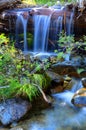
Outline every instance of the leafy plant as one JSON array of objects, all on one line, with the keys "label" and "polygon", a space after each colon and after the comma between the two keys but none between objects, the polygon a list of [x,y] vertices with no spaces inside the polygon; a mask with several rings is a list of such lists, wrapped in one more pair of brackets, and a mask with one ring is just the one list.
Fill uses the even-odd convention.
[{"label": "leafy plant", "polygon": [[[38,63],[35,64],[35,61],[32,65],[32,62],[28,54],[28,57],[25,57],[21,50],[17,50],[13,45],[8,44],[6,45],[2,45],[0,49],[0,98],[1,100],[4,99],[13,97],[18,96],[28,96],[31,101],[37,96],[41,93],[43,94],[43,89],[47,86],[50,81],[48,83],[48,78],[43,74],[40,73],[41,67],[38,67]],[[33,70],[36,69],[36,72],[33,73],[30,72]],[[37,72],[38,70],[39,72],[38,74]]]},{"label": "leafy plant", "polygon": [[9,38],[6,37],[5,34],[2,33],[0,36],[0,47],[3,43],[6,44],[9,42]]},{"label": "leafy plant", "polygon": [[71,50],[73,47],[75,43],[74,36],[73,35],[69,36],[65,35],[67,34],[63,32],[61,34],[60,32],[59,41],[58,39],[59,46],[63,47],[67,47],[66,48],[67,51],[71,51]]},{"label": "leafy plant", "polygon": [[35,0],[23,0],[21,1],[25,4],[32,5],[36,5],[36,4]]}]

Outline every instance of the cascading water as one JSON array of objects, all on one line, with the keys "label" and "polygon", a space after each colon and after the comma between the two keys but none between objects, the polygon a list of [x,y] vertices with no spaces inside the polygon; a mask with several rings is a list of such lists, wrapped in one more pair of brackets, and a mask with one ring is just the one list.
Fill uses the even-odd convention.
[{"label": "cascading water", "polygon": [[60,32],[61,34],[63,27],[63,16],[58,16],[58,18],[53,20],[52,18],[51,21],[50,25],[49,38],[49,43],[48,47],[49,45],[48,49],[49,47],[49,52],[51,52],[55,50],[56,49],[58,49],[58,45],[57,42],[59,35]]},{"label": "cascading water", "polygon": [[[18,12],[17,14],[16,27],[16,42],[19,43],[19,39],[20,41],[19,36],[20,34],[21,36],[21,32],[23,36],[24,35],[23,37],[24,47],[23,46],[24,50],[23,48],[24,52],[28,51],[27,38],[27,26],[28,18],[29,17],[25,18],[24,17],[22,14],[22,12]],[[22,30],[23,28],[23,32]]]},{"label": "cascading water", "polygon": [[73,34],[73,21],[74,11],[72,11],[70,15],[70,18],[66,17],[66,34],[70,36],[71,35]]},{"label": "cascading water", "polygon": [[51,16],[39,15],[35,15],[34,18],[34,50],[33,48],[34,52],[46,52],[47,50],[48,39],[49,31],[50,22]]},{"label": "cascading water", "polygon": [[[27,17],[24,17],[23,13],[30,12],[28,11],[32,9],[26,9],[22,10],[17,10],[17,11],[15,10],[11,12],[15,15],[17,14],[16,25],[16,48],[18,44],[18,48],[20,48],[25,51],[31,51],[36,53],[37,51],[37,53],[52,52],[56,49],[58,49],[58,45],[57,42],[59,35],[64,28],[65,25],[62,24],[64,24],[63,20],[64,22],[64,15],[60,13],[62,15],[58,15],[61,10],[62,12],[62,9],[56,10],[53,11],[53,9],[49,15],[37,15],[35,14],[32,18],[32,15],[29,19],[27,14]],[[74,11],[72,11],[70,15],[71,16],[66,17],[66,27],[65,32],[66,30],[67,35],[69,35],[73,34],[73,21]],[[29,40],[29,34],[27,38],[27,25],[27,24],[29,25],[28,28],[30,27],[30,31],[32,32],[30,32],[33,36],[34,42],[35,43],[30,43],[30,46],[26,45],[28,44],[27,41],[28,38],[28,42]],[[31,24],[31,27],[28,21],[28,20],[33,22]],[[53,14],[56,13],[56,15],[53,19]],[[33,26],[34,28],[34,33],[33,30]],[[57,19],[56,17],[57,15]],[[33,40],[31,41],[33,42]],[[24,42],[24,46],[23,44]]]},{"label": "cascading water", "polygon": [[[27,125],[25,126],[26,130],[85,130],[86,128],[86,107],[79,108],[74,106],[71,102],[71,100],[74,94],[77,90],[78,89],[82,87],[81,81],[78,79],[73,79],[73,86],[72,90],[68,90],[64,92],[56,94],[53,94],[54,100],[54,101],[51,108],[50,109],[48,108],[47,110],[43,110],[40,115],[38,115],[34,116],[31,120],[29,120],[22,125],[22,126]],[[19,127],[17,128],[22,128],[20,127]]]},{"label": "cascading water", "polygon": [[50,35],[51,38],[54,42],[57,41],[57,35],[62,32],[63,26],[62,28],[63,20],[63,16],[58,16],[58,18],[54,20],[51,21],[51,26],[49,27],[53,30],[51,30]]}]

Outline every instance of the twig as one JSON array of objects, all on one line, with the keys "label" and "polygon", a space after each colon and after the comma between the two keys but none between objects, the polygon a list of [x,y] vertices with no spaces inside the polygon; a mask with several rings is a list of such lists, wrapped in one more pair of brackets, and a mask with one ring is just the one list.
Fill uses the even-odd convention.
[{"label": "twig", "polygon": [[41,88],[41,87],[36,84],[32,84],[37,87],[41,93],[44,99],[47,103],[51,103],[51,101],[47,98],[45,94]]}]

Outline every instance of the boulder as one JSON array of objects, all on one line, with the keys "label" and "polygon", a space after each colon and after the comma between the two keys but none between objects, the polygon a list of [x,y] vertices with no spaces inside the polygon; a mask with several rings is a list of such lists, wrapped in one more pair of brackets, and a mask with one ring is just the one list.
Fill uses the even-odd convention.
[{"label": "boulder", "polygon": [[26,100],[24,100],[20,98],[11,98],[13,99],[8,99],[0,103],[0,120],[3,125],[7,125],[15,121],[19,121],[28,111],[28,109],[29,111],[31,107],[31,103]]},{"label": "boulder", "polygon": [[78,90],[74,95],[71,101],[74,105],[78,107],[82,107],[86,106],[86,88],[82,88]]},{"label": "boulder", "polygon": [[82,71],[80,74],[81,79],[82,78],[86,77],[86,70]]},{"label": "boulder", "polygon": [[79,77],[78,73],[77,72],[76,67],[72,65],[69,63],[61,62],[63,63],[58,63],[51,66],[51,71],[52,71],[59,74],[60,75],[66,75],[74,77]]},{"label": "boulder", "polygon": [[85,89],[86,87],[86,78],[82,78],[82,84]]},{"label": "boulder", "polygon": [[47,69],[46,74],[51,80],[51,86],[49,88],[48,93],[50,91],[52,93],[62,92],[64,89],[63,85],[64,83],[64,78],[58,74],[54,72],[50,71],[48,71]]}]

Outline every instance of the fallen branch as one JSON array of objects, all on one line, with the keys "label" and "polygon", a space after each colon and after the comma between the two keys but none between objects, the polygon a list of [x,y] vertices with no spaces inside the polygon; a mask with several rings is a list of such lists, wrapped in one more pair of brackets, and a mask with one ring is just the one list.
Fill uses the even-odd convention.
[{"label": "fallen branch", "polygon": [[41,88],[41,87],[36,84],[32,84],[37,87],[42,95],[45,101],[50,104],[51,102],[52,101],[48,98],[47,97]]}]

